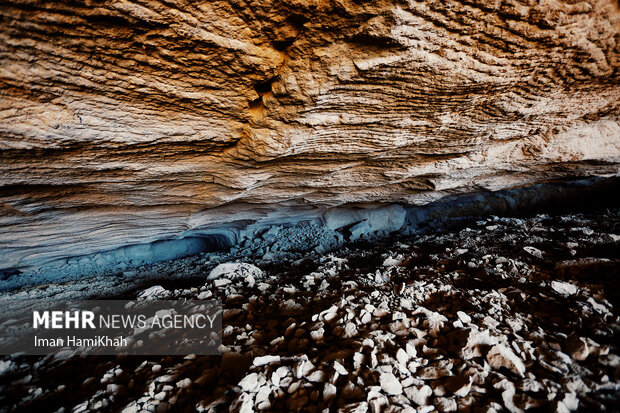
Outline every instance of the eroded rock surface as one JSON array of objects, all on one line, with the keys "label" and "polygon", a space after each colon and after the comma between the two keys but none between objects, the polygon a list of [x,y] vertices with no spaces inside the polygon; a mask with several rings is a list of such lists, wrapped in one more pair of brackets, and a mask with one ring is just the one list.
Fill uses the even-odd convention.
[{"label": "eroded rock surface", "polygon": [[186,231],[264,215],[289,208],[331,206],[355,202],[425,202],[449,193],[481,188],[497,189],[560,177],[616,173],[620,154],[618,110],[618,39],[619,15],[615,1],[604,0],[580,2],[478,1],[228,1],[167,3],[153,0],[60,3],[5,1],[0,6],[0,186],[3,268],[17,267],[63,257],[178,236]]}]

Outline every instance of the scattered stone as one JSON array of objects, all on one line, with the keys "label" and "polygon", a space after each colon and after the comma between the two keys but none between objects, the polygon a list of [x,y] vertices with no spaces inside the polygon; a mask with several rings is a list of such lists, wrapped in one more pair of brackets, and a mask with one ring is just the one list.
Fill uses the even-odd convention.
[{"label": "scattered stone", "polygon": [[255,357],[252,364],[255,366],[262,366],[273,363],[279,363],[280,361],[280,356],[278,355],[267,355],[265,356]]},{"label": "scattered stone", "polygon": [[406,366],[410,358],[409,354],[404,350],[402,348],[397,351],[396,356],[397,361],[404,366]]},{"label": "scattered stone", "polygon": [[212,291],[208,290],[210,291],[204,291],[198,294],[197,299],[200,300],[205,300],[209,299],[213,295]]},{"label": "scattered stone", "polygon": [[414,345],[410,342],[408,342],[405,347],[407,354],[412,358],[417,356],[417,351]]},{"label": "scattered stone", "polygon": [[408,387],[404,389],[404,393],[407,398],[419,406],[425,406],[429,404],[429,399],[433,393],[433,391],[431,387],[427,385],[421,386],[414,386]]},{"label": "scattered stone", "polygon": [[334,361],[333,366],[334,369],[338,374],[343,375],[348,375],[348,372],[346,368],[341,364],[337,361]]},{"label": "scattered stone", "polygon": [[258,391],[255,397],[255,404],[259,404],[264,402],[268,402],[271,391],[270,387],[267,385],[263,385]]},{"label": "scattered stone", "polygon": [[578,289],[575,285],[572,284],[567,282],[557,281],[552,281],[551,284],[552,289],[558,293],[564,295],[573,295],[577,293]]},{"label": "scattered stone", "polygon": [[[609,295],[617,259],[580,257],[593,244],[600,251],[611,250],[611,239],[598,228],[591,236],[581,231],[551,232],[541,223],[555,218],[495,218],[480,221],[474,228],[453,232],[432,232],[414,237],[405,251],[400,244],[345,250],[347,260],[339,260],[336,253],[307,256],[296,252],[292,268],[276,261],[278,236],[261,253],[273,255],[264,273],[237,263],[226,264],[203,286],[166,290],[157,285],[139,293],[140,298],[167,296],[173,299],[218,299],[224,303],[222,357],[147,357],[137,368],[123,358],[104,360],[78,388],[86,399],[69,408],[81,411],[109,410],[112,406],[130,412],[186,409],[188,400],[200,400],[194,407],[201,412],[232,411],[383,411],[387,412],[474,411],[594,411],[613,410],[620,374],[620,357],[614,340],[617,309]],[[8,355],[0,363],[0,376],[4,380],[0,397],[18,388],[23,400],[11,396],[13,410],[43,403],[44,397],[57,402],[72,387],[51,373],[76,367],[73,356],[62,354],[31,361]],[[545,245],[557,236],[560,248],[549,248],[539,256],[546,261],[523,262],[523,254],[505,245]],[[226,252],[209,258],[195,257],[198,275],[217,263],[237,260]],[[569,256],[568,246],[576,251],[573,261],[555,261]],[[497,231],[490,235],[484,229],[492,222]],[[48,377],[49,389],[42,387],[40,377]],[[567,223],[568,227],[585,228],[585,223]],[[171,274],[161,263],[157,274]],[[0,326],[6,330],[17,323],[8,322]],[[560,262],[553,267],[557,274],[548,271],[551,262]],[[189,269],[179,269],[179,274],[194,274]],[[50,286],[35,291],[55,291]],[[579,335],[569,334],[575,325]],[[132,278],[142,277],[142,268]]]},{"label": "scattered stone", "polygon": [[487,348],[498,343],[498,338],[491,335],[488,329],[479,330],[477,329],[462,329],[454,332],[448,337],[453,344],[451,345],[455,350],[459,352],[460,357],[465,360],[469,360],[475,357],[483,356]]},{"label": "scattered stone", "polygon": [[427,380],[434,380],[451,375],[450,370],[440,367],[430,366],[431,367],[426,367],[420,370],[417,375],[420,379]]},{"label": "scattered stone", "polygon": [[446,382],[446,386],[449,391],[456,396],[461,398],[467,396],[470,392],[473,381],[473,377],[459,376],[454,376],[448,378]]},{"label": "scattered stone", "polygon": [[143,291],[138,294],[138,299],[143,300],[151,300],[168,298],[171,294],[171,292],[167,290],[163,287],[159,285],[155,285]]},{"label": "scattered stone", "polygon": [[402,393],[402,387],[400,383],[396,377],[391,373],[382,373],[380,376],[380,384],[382,389],[386,394],[391,395],[398,395]]},{"label": "scattered stone", "polygon": [[225,278],[218,278],[220,279],[215,279],[213,282],[214,287],[219,288],[228,285],[232,283],[232,280]]},{"label": "scattered stone", "polygon": [[252,393],[258,391],[260,384],[258,380],[258,376],[259,377],[257,373],[251,373],[243,378],[239,383],[239,386],[246,392]]},{"label": "scattered stone", "polygon": [[506,368],[519,376],[523,377],[526,370],[526,368],[522,360],[514,354],[514,352],[502,344],[497,344],[491,348],[486,357],[487,360],[492,367],[497,370],[502,367]]},{"label": "scattered stone", "polygon": [[527,246],[523,247],[524,252],[525,251],[536,258],[543,259],[543,252],[538,249],[534,247],[530,246]]},{"label": "scattered stone", "polygon": [[471,317],[462,311],[457,311],[457,316],[462,323],[466,324],[471,323],[472,320]]},{"label": "scattered stone", "polygon": [[436,397],[434,400],[434,404],[439,411],[444,412],[453,412],[457,410],[457,405],[456,400],[452,399],[453,398],[440,397]]},{"label": "scattered stone", "polygon": [[584,338],[572,336],[569,336],[566,342],[566,349],[569,355],[575,360],[582,361],[587,359],[590,353],[590,349],[587,342]]},{"label": "scattered stone", "polygon": [[262,278],[263,273],[259,268],[251,264],[243,263],[225,263],[219,265],[211,271],[206,280],[215,280],[221,278],[229,278],[234,279],[239,278],[248,279],[250,276],[254,279]]},{"label": "scattered stone", "polygon": [[181,388],[187,388],[192,384],[192,380],[188,378],[184,378],[186,379],[181,380],[176,383],[176,387]]},{"label": "scattered stone", "polygon": [[360,402],[356,403],[353,403],[346,405],[340,409],[339,408],[339,413],[367,413],[369,410],[369,406],[367,402]]},{"label": "scattered stone", "polygon": [[319,383],[323,383],[325,380],[325,374],[324,372],[320,370],[316,370],[308,376],[307,375],[307,380],[311,382]]},{"label": "scattered stone", "polygon": [[350,338],[355,337],[358,333],[357,327],[354,323],[350,322],[345,325],[345,326],[343,334],[343,338]]},{"label": "scattered stone", "polygon": [[325,383],[323,389],[323,399],[328,405],[331,401],[335,399],[337,394],[337,390],[336,386],[330,383]]}]

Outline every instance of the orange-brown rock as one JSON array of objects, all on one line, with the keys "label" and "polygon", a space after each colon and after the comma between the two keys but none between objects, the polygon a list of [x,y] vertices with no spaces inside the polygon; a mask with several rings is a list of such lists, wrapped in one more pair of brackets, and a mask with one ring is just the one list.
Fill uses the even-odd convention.
[{"label": "orange-brown rock", "polygon": [[620,160],[619,73],[620,14],[614,0],[567,1],[545,0],[384,0],[184,1],[130,0],[58,2],[6,0],[0,6],[0,227],[1,268],[18,267],[56,258],[180,235],[189,230],[259,217],[270,213],[355,203],[389,202],[424,203],[450,193],[504,188],[578,175],[617,174]]}]

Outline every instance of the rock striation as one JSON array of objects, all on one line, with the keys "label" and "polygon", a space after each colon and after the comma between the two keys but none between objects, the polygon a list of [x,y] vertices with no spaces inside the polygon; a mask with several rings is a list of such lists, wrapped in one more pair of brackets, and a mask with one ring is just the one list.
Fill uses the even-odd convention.
[{"label": "rock striation", "polygon": [[505,1],[323,0],[176,2],[145,0],[55,2],[7,0],[0,5],[0,269],[27,267],[65,257],[182,236],[192,231],[276,219],[329,207],[380,202],[424,204],[446,195],[482,189],[500,189],[576,176],[617,174],[620,160],[619,69],[620,14],[614,0],[571,2],[512,0]]}]

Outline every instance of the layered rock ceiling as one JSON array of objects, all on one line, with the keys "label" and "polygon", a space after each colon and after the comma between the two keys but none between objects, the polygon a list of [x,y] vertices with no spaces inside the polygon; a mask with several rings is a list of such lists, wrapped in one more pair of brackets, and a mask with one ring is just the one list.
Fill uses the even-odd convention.
[{"label": "layered rock ceiling", "polygon": [[615,1],[497,0],[404,0],[164,1],[148,0],[55,2],[8,0],[0,3],[0,226],[0,268],[18,267],[70,255],[182,235],[193,228],[207,228],[277,212],[376,202],[424,203],[449,193],[512,187],[573,176],[617,174],[620,160],[620,88],[619,67],[620,15]]}]

